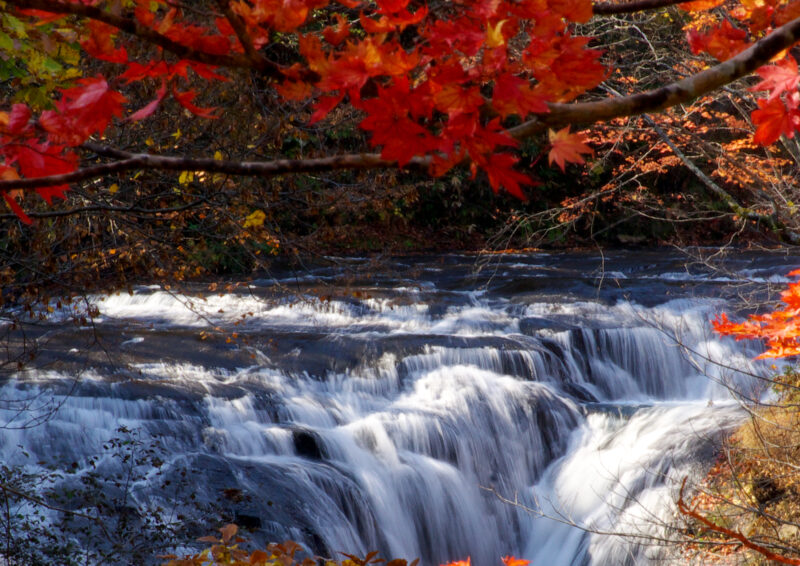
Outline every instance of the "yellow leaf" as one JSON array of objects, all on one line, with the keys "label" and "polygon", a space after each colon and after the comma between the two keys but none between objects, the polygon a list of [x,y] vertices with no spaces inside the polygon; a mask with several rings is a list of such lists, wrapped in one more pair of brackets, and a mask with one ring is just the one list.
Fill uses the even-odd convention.
[{"label": "yellow leaf", "polygon": [[114,194],[119,190],[119,188],[118,184],[115,183],[108,187],[108,189],[109,193],[113,195]]},{"label": "yellow leaf", "polygon": [[502,27],[507,20],[501,20],[494,26],[487,26],[487,33],[486,46],[490,48],[500,47],[505,44],[505,39],[502,34]]},{"label": "yellow leaf", "polygon": [[176,132],[170,135],[176,140],[178,140],[181,136],[182,135],[180,129],[178,128]]},{"label": "yellow leaf", "polygon": [[243,224],[243,228],[258,227],[262,226],[266,218],[266,214],[261,210],[257,210],[247,216]]},{"label": "yellow leaf", "polygon": [[193,181],[194,179],[194,173],[190,171],[184,171],[180,174],[179,179],[179,183],[182,184],[186,184]]},{"label": "yellow leaf", "polygon": [[83,72],[79,69],[75,68],[70,68],[66,70],[62,76],[66,79],[76,78],[82,76]]},{"label": "yellow leaf", "polygon": [[145,141],[146,146],[151,147],[149,146],[153,146],[155,142],[154,141],[151,137],[148,137]]},{"label": "yellow leaf", "polygon": [[223,156],[221,152],[217,150],[214,154],[214,159],[217,160],[223,160]]}]

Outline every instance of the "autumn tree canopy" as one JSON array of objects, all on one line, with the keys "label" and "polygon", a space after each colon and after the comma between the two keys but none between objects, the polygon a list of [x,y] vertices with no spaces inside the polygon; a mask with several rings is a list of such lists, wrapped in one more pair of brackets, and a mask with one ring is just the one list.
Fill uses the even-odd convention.
[{"label": "autumn tree canopy", "polygon": [[[589,0],[490,0],[423,3],[416,0],[223,0],[195,2],[156,0],[4,0],[0,41],[6,73],[5,106],[0,114],[0,190],[6,203],[25,223],[30,221],[21,202],[24,191],[34,191],[50,204],[73,187],[116,173],[146,170],[260,176],[341,169],[418,168],[438,177],[458,165],[485,172],[491,187],[525,199],[525,188],[538,182],[518,166],[515,151],[522,139],[548,133],[542,148],[551,164],[581,163],[591,151],[591,137],[576,131],[599,121],[660,110],[688,102],[755,71],[762,79],[752,89],[762,95],[752,116],[756,143],[768,145],[800,128],[799,68],[790,48],[800,39],[800,1],[765,0],[722,6],[719,0],[701,0],[680,5],[696,18],[687,38],[693,52],[705,52],[720,61],[675,82],[633,94],[582,102],[581,96],[597,88],[615,69],[601,60],[604,47],[575,32],[575,25],[609,15],[655,9],[676,3],[672,0],[640,0],[594,4]],[[243,73],[254,76],[281,99],[296,105],[298,118],[312,125],[338,108],[351,108],[358,127],[367,132],[374,153],[348,153],[290,160],[273,151],[274,159],[230,160],[210,147],[194,147],[192,155],[178,155],[145,145],[146,138],[122,148],[106,142],[110,130],[128,132],[132,141],[159,113],[189,113],[199,120],[214,120],[232,109],[212,104],[205,95],[216,84],[234,80]]]}]

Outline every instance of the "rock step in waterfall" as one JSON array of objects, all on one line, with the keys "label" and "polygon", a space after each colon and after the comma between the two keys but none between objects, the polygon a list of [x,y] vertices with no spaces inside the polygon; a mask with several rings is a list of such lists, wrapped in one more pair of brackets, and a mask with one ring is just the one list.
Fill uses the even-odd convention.
[{"label": "rock step in waterfall", "polygon": [[[369,279],[341,282],[332,268],[312,270],[304,283],[290,277],[255,282],[247,291],[194,297],[144,287],[133,293],[92,298],[102,312],[94,330],[115,352],[114,360],[23,372],[4,382],[0,391],[0,416],[11,425],[0,433],[0,456],[4,465],[36,472],[51,466],[70,469],[47,483],[47,489],[72,489],[91,474],[123,477],[130,463],[109,452],[109,440],[128,430],[141,446],[158,445],[158,467],[143,467],[126,488],[126,506],[136,518],[177,503],[177,486],[190,483],[194,497],[181,513],[196,513],[198,521],[233,520],[251,528],[249,538],[259,543],[293,538],[317,554],[381,552],[386,557],[420,558],[423,565],[434,565],[471,556],[473,565],[490,566],[509,553],[549,565],[638,563],[650,560],[660,549],[596,533],[655,534],[672,515],[676,480],[697,471],[714,438],[742,418],[727,389],[753,387],[747,375],[726,368],[755,371],[740,344],[710,334],[708,320],[725,304],[717,291],[727,282],[675,277],[675,260],[652,259],[645,272],[634,256],[620,259],[612,286],[597,287],[598,277],[577,268],[595,258],[565,258],[541,255],[500,259],[490,274],[471,276],[470,258],[448,258],[449,265],[419,263],[413,278],[399,278],[401,266]],[[36,426],[16,428],[21,418],[36,418],[37,407],[46,418]],[[88,332],[53,321],[55,335]],[[767,280],[775,268],[770,264],[751,277]],[[223,336],[200,340],[215,327],[223,327]],[[566,521],[537,516],[526,507]]]}]

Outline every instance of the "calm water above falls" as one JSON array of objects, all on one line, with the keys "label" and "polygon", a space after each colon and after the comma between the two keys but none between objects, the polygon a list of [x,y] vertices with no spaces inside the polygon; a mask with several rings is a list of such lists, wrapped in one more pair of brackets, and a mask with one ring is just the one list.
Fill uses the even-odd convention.
[{"label": "calm water above falls", "polygon": [[[5,381],[0,392],[0,416],[17,423],[14,401],[46,390],[61,407],[46,423],[30,428],[0,430],[0,455],[6,465],[73,467],[65,483],[94,468],[113,474],[122,463],[112,458],[92,460],[123,425],[141,440],[156,439],[168,455],[156,476],[136,479],[128,504],[138,512],[167,504],[174,496],[162,479],[190,467],[196,505],[213,505],[220,519],[250,522],[255,541],[295,539],[319,554],[382,552],[384,556],[414,558],[429,566],[470,556],[476,566],[498,565],[500,556],[515,554],[542,565],[646,563],[659,550],[588,532],[503,502],[499,496],[597,531],[661,535],[659,521],[671,517],[677,483],[709,455],[709,441],[741,417],[726,387],[752,388],[749,378],[711,362],[753,370],[741,345],[710,334],[708,322],[740,288],[737,279],[779,284],[790,266],[785,258],[741,257],[726,264],[736,277],[686,270],[682,257],[642,252],[599,257],[588,255],[523,255],[498,258],[476,273],[475,257],[397,260],[374,272],[361,259],[285,274],[227,293],[192,298],[153,288],[93,299],[102,313],[95,326],[108,352],[79,371],[80,347],[58,357],[59,364]],[[91,331],[52,323],[50,342],[82,342]]]}]

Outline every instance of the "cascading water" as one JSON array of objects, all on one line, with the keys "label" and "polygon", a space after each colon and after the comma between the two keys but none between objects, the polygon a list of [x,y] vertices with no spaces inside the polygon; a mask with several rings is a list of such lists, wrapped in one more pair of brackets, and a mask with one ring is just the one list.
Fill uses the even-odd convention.
[{"label": "cascading water", "polygon": [[[394,262],[386,272],[344,277],[342,269],[321,268],[283,279],[257,281],[245,289],[193,298],[152,288],[94,299],[102,314],[92,328],[71,329],[53,320],[45,333],[51,345],[98,337],[105,348],[79,368],[82,351],[56,355],[43,346],[40,360],[59,362],[46,370],[29,370],[6,380],[0,390],[0,415],[8,425],[0,434],[2,463],[30,471],[59,468],[42,493],[71,488],[93,473],[122,478],[126,511],[142,522],[148,511],[176,504],[174,487],[189,476],[193,504],[212,530],[217,520],[235,520],[252,529],[248,537],[258,542],[295,539],[317,554],[380,552],[433,565],[471,556],[476,566],[498,565],[500,556],[514,554],[547,565],[634,563],[650,559],[659,549],[645,543],[661,537],[673,511],[676,481],[695,472],[714,438],[741,418],[727,387],[751,388],[749,378],[726,367],[753,370],[741,346],[710,334],[708,321],[721,306],[728,281],[680,274],[677,258],[643,254],[606,258],[606,273],[593,273],[599,261],[591,256],[541,255],[510,256],[475,276],[471,257],[451,256],[440,261]],[[108,443],[121,429],[136,433],[137,442],[157,441],[165,456],[157,466],[124,483],[127,460],[108,456]],[[753,280],[784,271],[767,262],[748,274]],[[38,426],[16,428],[16,424],[47,415]],[[89,503],[75,500],[72,509],[90,514]],[[627,533],[628,540],[601,533]]]}]

